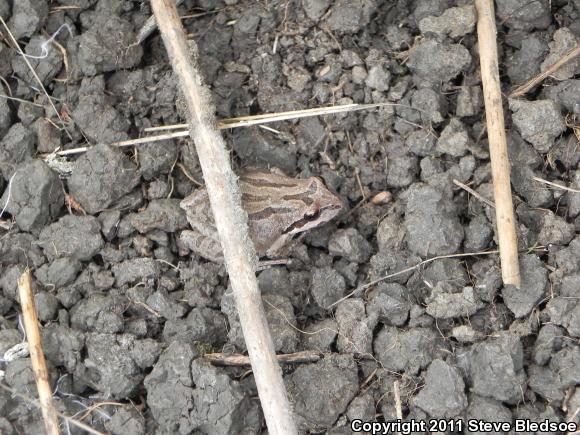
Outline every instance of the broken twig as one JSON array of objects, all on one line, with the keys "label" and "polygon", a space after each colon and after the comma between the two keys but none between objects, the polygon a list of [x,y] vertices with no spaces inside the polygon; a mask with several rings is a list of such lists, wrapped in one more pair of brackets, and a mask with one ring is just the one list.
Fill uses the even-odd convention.
[{"label": "broken twig", "polygon": [[517,237],[514,212],[511,193],[509,158],[507,148],[498,65],[495,19],[493,0],[475,0],[478,16],[477,27],[482,81],[484,95],[494,194],[496,217],[497,231],[503,280],[504,284],[512,284],[519,288],[521,283],[518,259]]},{"label": "broken twig", "polygon": [[[222,366],[246,366],[250,365],[250,361],[249,357],[245,355],[235,354],[212,353],[210,354],[206,354],[202,357],[215,365]],[[277,355],[278,362],[282,364],[288,364],[311,363],[319,361],[321,357],[319,352],[313,351],[303,351],[290,354],[283,354]]]},{"label": "broken twig", "polygon": [[33,370],[37,386],[42,413],[47,434],[50,435],[59,435],[59,429],[58,416],[52,401],[52,390],[50,386],[48,372],[44,356],[41,345],[41,337],[39,325],[32,293],[31,275],[29,269],[27,269],[19,278],[17,283],[24,324],[31,360]]},{"label": "broken twig", "polygon": [[197,47],[194,40],[187,41],[173,0],[152,0],[151,5],[174,72],[179,79],[181,89],[188,107],[190,136],[195,144],[223,251],[226,268],[229,274],[238,313],[250,359],[258,392],[268,429],[271,434],[298,434],[282,378],[282,373],[277,361],[255,274],[256,266],[256,253],[248,233],[247,215],[241,206],[241,196],[236,177],[231,168],[229,154],[217,126],[214,107],[209,90],[205,87],[197,66]]},{"label": "broken twig", "polygon": [[549,67],[543,72],[537,75],[524,84],[516,88],[509,96],[509,98],[516,98],[522,96],[535,87],[552,74],[565,65],[580,55],[580,45],[568,51],[566,54],[565,54],[556,62]]}]

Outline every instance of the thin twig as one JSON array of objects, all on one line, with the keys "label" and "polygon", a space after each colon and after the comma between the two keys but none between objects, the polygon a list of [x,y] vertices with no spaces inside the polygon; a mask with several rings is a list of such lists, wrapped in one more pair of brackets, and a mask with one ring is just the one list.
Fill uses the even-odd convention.
[{"label": "thin twig", "polygon": [[58,416],[52,401],[52,390],[49,383],[49,377],[45,359],[41,345],[41,335],[32,292],[32,287],[30,269],[27,268],[24,273],[20,276],[17,283],[24,325],[26,333],[33,371],[35,376],[40,403],[46,431],[48,435],[59,435],[59,429]]},{"label": "thin twig", "polygon": [[[93,435],[107,435],[92,428],[86,424],[72,418],[60,412],[56,411],[57,415],[64,420],[73,425]],[[1,388],[7,391],[12,395],[21,399],[29,404],[33,405],[34,407],[41,408],[41,406],[38,402],[38,400],[30,397],[21,393],[10,387],[0,382],[0,388]]]},{"label": "thin twig", "polygon": [[248,351],[261,404],[269,432],[274,435],[287,434],[298,434],[282,378],[282,373],[277,361],[255,273],[256,267],[256,254],[248,232],[247,215],[241,205],[241,195],[236,177],[230,165],[230,156],[216,124],[214,105],[209,91],[204,85],[198,69],[198,50],[194,40],[187,40],[173,0],[152,0],[151,5],[174,72],[178,78],[183,95],[188,107],[190,136],[195,144],[219,237],[221,241],[226,268],[228,272],[243,333]]},{"label": "thin twig", "polygon": [[453,179],[453,183],[455,184],[469,193],[481,201],[490,206],[495,209],[495,204],[491,201],[484,197],[476,191],[463,183],[455,179]]},{"label": "thin twig", "polygon": [[[340,113],[363,110],[389,105],[393,103],[364,104],[352,104],[340,106],[334,111],[332,107],[309,109],[300,111],[284,112],[226,119],[219,121],[217,127],[220,129],[229,129],[280,121],[336,113]],[[190,136],[190,132],[187,128],[187,124],[177,124],[173,125],[145,128],[144,132],[175,130],[183,129],[181,131],[121,141],[111,143],[110,146],[125,147],[165,140],[173,139]],[[59,151],[55,151],[51,153],[60,156],[74,155],[86,152],[90,147],[85,146]],[[45,154],[42,158],[46,158]]]},{"label": "thin twig", "polygon": [[[248,366],[251,364],[248,356],[239,354],[212,353],[203,355],[203,357],[213,364],[220,366]],[[277,355],[278,362],[282,364],[290,364],[311,363],[319,361],[321,357],[319,352],[313,351],[303,351],[290,354],[283,354]]]},{"label": "thin twig", "polygon": [[513,285],[519,288],[521,283],[518,254],[516,228],[510,181],[510,169],[502,103],[502,97],[499,77],[495,17],[493,0],[475,0],[478,18],[477,27],[482,82],[484,95],[487,130],[490,154],[496,216],[497,233],[499,244],[501,266],[503,283]]},{"label": "thin twig", "polygon": [[395,380],[393,384],[394,395],[395,405],[395,410],[398,421],[402,421],[403,417],[402,410],[402,405],[401,401],[399,384],[399,380]]},{"label": "thin twig", "polygon": [[55,105],[52,99],[48,93],[44,85],[36,72],[30,63],[27,57],[23,51],[15,38],[6,24],[2,17],[0,17],[0,21],[3,25],[11,39],[14,46],[22,57],[30,70],[33,76],[40,86],[47,98],[56,115],[60,121],[63,129],[67,134],[72,141],[72,137],[66,128],[58,110]]},{"label": "thin twig", "polygon": [[[351,112],[366,110],[388,106],[398,106],[422,112],[422,110],[403,104],[391,103],[380,103],[358,104],[350,104],[329,106],[280,112],[230,118],[216,121],[219,129],[226,129],[249,126],[282,121],[291,120],[309,117]],[[147,132],[188,129],[188,124],[174,124],[172,125],[159,126],[146,128],[142,131]]]},{"label": "thin twig", "polygon": [[575,193],[580,193],[580,190],[561,185],[558,184],[535,176],[531,178],[534,180],[534,181],[549,185],[557,188],[560,189]]},{"label": "thin twig", "polygon": [[500,252],[497,250],[493,250],[491,251],[484,251],[468,253],[464,253],[445,255],[433,257],[422,261],[415,265],[385,276],[381,277],[361,286],[358,287],[345,296],[328,306],[327,309],[330,309],[357,294],[383,281],[412,271],[424,265],[437,260],[449,258],[458,258],[485,255],[496,254]]},{"label": "thin twig", "polygon": [[580,45],[573,48],[566,53],[557,61],[549,67],[543,72],[537,75],[530,80],[524,84],[516,88],[509,96],[509,98],[516,98],[521,96],[525,94],[536,86],[563,66],[573,60],[580,55]]}]

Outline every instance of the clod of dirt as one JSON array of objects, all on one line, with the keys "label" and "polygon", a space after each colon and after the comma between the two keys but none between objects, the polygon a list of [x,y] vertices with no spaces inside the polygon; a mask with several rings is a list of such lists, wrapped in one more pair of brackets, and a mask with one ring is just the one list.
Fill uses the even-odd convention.
[{"label": "clod of dirt", "polygon": [[191,399],[194,384],[192,380],[191,367],[192,362],[198,355],[192,344],[174,341],[162,353],[150,374],[145,377],[144,384],[147,394],[147,403],[155,420],[159,426],[169,433],[189,433],[194,429],[194,425],[189,420],[189,415],[193,408],[193,404]]},{"label": "clod of dirt", "polygon": [[75,122],[87,138],[97,143],[109,143],[128,139],[129,122],[114,106],[115,98],[105,94],[105,81],[103,75],[95,77],[83,78],[79,91],[79,98],[77,106],[73,110],[73,118]]},{"label": "clod of dirt", "polygon": [[385,369],[398,372],[403,371],[410,375],[415,375],[423,368],[427,367],[433,359],[444,357],[445,350],[445,346],[440,336],[431,329],[423,328],[418,328],[402,331],[395,327],[389,326],[384,326],[375,337],[373,346],[375,354]]},{"label": "clod of dirt", "polygon": [[425,376],[425,385],[423,388],[413,400],[413,403],[435,418],[451,418],[457,416],[466,408],[468,403],[464,390],[465,387],[463,379],[459,371],[454,367],[439,359],[435,359],[430,365]]},{"label": "clod of dirt", "polygon": [[[577,46],[580,40],[571,30],[566,27],[561,28],[556,30],[553,35],[553,42],[549,43],[550,52],[541,65],[541,71],[543,72],[563,57],[568,52]],[[560,81],[572,78],[580,72],[580,60],[577,58],[559,68],[550,75],[559,81]]]},{"label": "clod of dirt", "polygon": [[12,112],[9,104],[7,99],[0,98],[0,138],[2,138],[8,131],[12,123]]},{"label": "clod of dirt", "polygon": [[454,7],[446,10],[442,15],[437,17],[431,16],[422,19],[419,23],[419,28],[422,34],[428,37],[433,36],[442,41],[447,35],[452,39],[456,39],[473,32],[475,26],[476,16],[474,5],[467,5],[460,7]]},{"label": "clod of dirt", "polygon": [[304,329],[305,333],[302,336],[302,346],[306,349],[316,350],[322,352],[329,352],[335,341],[338,333],[338,323],[333,318],[326,318],[313,323]]},{"label": "clod of dirt", "polygon": [[70,313],[71,326],[76,329],[83,331],[94,331],[111,334],[122,331],[124,326],[124,322],[119,307],[128,302],[126,297],[121,298],[109,294],[107,295],[95,293],[81,300],[80,295],[70,294],[75,287],[70,287],[66,293],[58,293],[59,300],[65,305],[67,301],[63,301],[63,297],[68,297],[78,302],[71,308]]},{"label": "clod of dirt", "polygon": [[346,283],[344,277],[332,268],[328,267],[324,268],[319,268],[315,270],[312,276],[312,282],[310,290],[313,299],[319,307],[326,308],[344,296],[346,289]]},{"label": "clod of dirt", "polygon": [[194,342],[206,344],[218,349],[226,342],[227,333],[225,316],[220,312],[214,309],[202,307],[192,309],[184,319],[170,319],[166,321],[163,331],[163,337],[166,342],[178,341],[195,343]]},{"label": "clod of dirt", "polygon": [[135,166],[119,149],[106,145],[98,145],[93,147],[76,161],[72,175],[68,182],[69,192],[81,205],[87,213],[92,214],[99,212],[132,190],[139,183],[139,176]]},{"label": "clod of dirt", "polygon": [[[233,148],[239,156],[247,161],[251,165],[260,166],[271,165],[289,173],[295,172],[296,164],[296,146],[291,143],[285,144],[274,136],[267,136],[256,128],[249,128],[247,129],[236,129],[232,135],[232,142]],[[316,143],[315,139],[312,143]]]},{"label": "clod of dirt", "polygon": [[408,293],[405,287],[396,283],[383,283],[378,284],[375,289],[370,292],[367,301],[367,313],[378,316],[378,320],[384,324],[396,326],[403,326],[406,322],[409,316],[409,311],[412,304],[407,300]]},{"label": "clod of dirt", "polygon": [[552,323],[558,325],[563,326],[572,337],[580,337],[580,302],[578,299],[578,290],[580,283],[580,274],[573,274],[564,279],[560,287],[560,295],[549,300],[546,309]]},{"label": "clod of dirt", "polygon": [[82,72],[88,76],[94,76],[101,73],[132,68],[140,62],[143,52],[141,45],[132,45],[135,40],[132,24],[112,13],[93,12],[90,16],[91,21],[89,29],[85,31],[69,43],[69,49],[73,52],[78,51],[78,63]]},{"label": "clod of dirt", "polygon": [[[35,237],[29,234],[23,233],[9,233],[0,240],[0,260],[5,264],[33,265],[35,269],[47,261],[45,257],[44,257]],[[17,276],[13,282],[16,283]]]},{"label": "clod of dirt", "polygon": [[179,204],[181,200],[170,198],[165,198],[156,200],[150,201],[146,209],[143,211],[130,215],[130,223],[139,233],[144,234],[156,229],[166,232],[175,232],[189,227],[184,210],[180,208]]},{"label": "clod of dirt", "polygon": [[[291,353],[295,351],[297,346],[299,336],[296,327],[296,320],[293,307],[287,297],[271,293],[262,295],[265,311],[273,341],[275,350],[284,353]],[[234,305],[233,295],[229,293],[222,298],[222,312],[227,315],[229,327],[228,334],[229,342],[234,344],[239,350],[246,350],[246,345],[243,336],[239,320],[239,316]]]},{"label": "clod of dirt", "polygon": [[367,87],[383,92],[387,91],[389,88],[389,84],[391,76],[388,70],[387,72],[382,65],[375,65],[370,68],[366,77],[365,82]]},{"label": "clod of dirt", "polygon": [[[468,399],[469,401],[469,405],[466,411],[465,419],[476,419],[487,422],[507,422],[511,423],[513,420],[512,412],[499,401],[474,394],[470,394]],[[472,435],[483,435],[487,432],[473,431],[466,431],[467,434]]]},{"label": "clod of dirt", "polygon": [[329,253],[332,255],[345,258],[349,261],[357,263],[366,263],[371,255],[372,248],[369,242],[354,228],[349,228],[347,229],[335,231],[330,238],[328,245]]},{"label": "clod of dirt", "polygon": [[59,302],[57,298],[51,293],[45,292],[41,292],[34,295],[34,299],[38,317],[40,321],[46,322],[48,321],[55,320],[58,312],[59,306]]},{"label": "clod of dirt", "polygon": [[561,134],[566,128],[564,120],[556,103],[550,100],[525,101],[513,99],[509,101],[510,110],[512,111],[512,119],[514,124],[518,129],[522,137],[533,145],[536,150],[541,153],[547,153],[554,144],[555,138]]},{"label": "clod of dirt", "polygon": [[551,13],[547,3],[537,2],[530,3],[528,0],[499,0],[496,6],[496,15],[500,21],[510,28],[521,30],[531,30],[535,28],[542,29],[547,27],[551,21]]},{"label": "clod of dirt", "polygon": [[259,405],[243,389],[240,383],[231,379],[227,374],[214,367],[207,361],[196,359],[191,365],[191,377],[196,388],[192,392],[193,408],[189,414],[189,420],[193,427],[203,433],[210,435],[216,435],[230,433],[237,433],[258,434],[262,424],[262,419]]},{"label": "clod of dirt", "polygon": [[543,245],[547,245],[552,244],[564,246],[568,244],[575,236],[575,227],[572,222],[568,222],[563,218],[550,211],[543,214],[543,216],[540,231],[538,235],[538,242]]},{"label": "clod of dirt", "polygon": [[557,101],[563,106],[565,110],[576,115],[580,115],[580,80],[565,80],[553,86],[548,87],[543,90],[547,98]]},{"label": "clod of dirt", "polygon": [[522,393],[526,388],[526,376],[523,366],[523,350],[519,337],[501,331],[498,338],[488,338],[484,343],[476,344],[466,351],[465,357],[468,364],[468,369],[472,392],[479,395],[505,402],[514,402],[521,398]]},{"label": "clod of dirt", "polygon": [[513,84],[522,84],[540,72],[540,65],[548,50],[547,44],[541,39],[532,34],[521,40],[521,48],[512,55],[506,59],[507,74]]},{"label": "clod of dirt", "polygon": [[16,329],[5,329],[0,331],[0,355],[4,356],[5,352],[12,347],[18,343],[22,342],[22,336],[20,332]]},{"label": "clod of dirt", "polygon": [[[347,354],[330,354],[317,363],[299,366],[292,374],[286,377],[287,390],[293,403],[298,425],[327,427],[333,424],[339,416],[346,410],[348,405],[357,393],[359,383],[356,364],[352,356]],[[326,400],[319,400],[322,396]]]},{"label": "clod of dirt", "polygon": [[459,91],[457,98],[457,106],[455,112],[457,117],[461,118],[475,116],[480,112],[484,104],[483,101],[483,94],[480,86],[463,86]]},{"label": "clod of dirt", "polygon": [[89,333],[86,339],[87,358],[83,362],[87,369],[86,374],[91,382],[98,391],[116,397],[125,397],[133,393],[138,386],[143,380],[143,374],[131,355],[131,348],[135,340],[134,336],[127,334],[120,335]]},{"label": "clod of dirt", "polygon": [[316,22],[323,16],[330,5],[332,3],[331,0],[304,0],[302,5],[307,16],[311,20]]},{"label": "clod of dirt", "polygon": [[104,241],[101,236],[100,231],[100,224],[96,218],[89,216],[83,216],[65,215],[56,222],[43,228],[39,236],[38,244],[43,250],[46,257],[50,260],[63,257],[70,256],[82,261],[91,259],[104,245]]},{"label": "clod of dirt", "polygon": [[462,157],[467,151],[472,142],[466,127],[460,120],[453,118],[441,133],[437,141],[436,150],[442,154],[447,154],[453,157]]},{"label": "clod of dirt", "polygon": [[[47,38],[42,36],[35,36],[31,38],[24,51],[29,56],[26,60],[30,63],[40,81],[46,86],[56,77],[61,70],[63,64],[62,55],[57,49],[46,49],[45,47]],[[12,59],[12,64],[13,72],[25,83],[31,84],[36,82],[36,78],[25,60],[22,56],[17,56]],[[44,112],[44,108],[35,106],[28,104],[22,104],[21,108],[27,106],[28,108],[35,107]],[[40,60],[34,57],[42,57]]]},{"label": "clod of dirt", "polygon": [[465,238],[464,247],[467,252],[476,252],[485,249],[493,239],[494,231],[490,223],[484,215],[478,215],[471,219],[468,226],[465,230]]},{"label": "clod of dirt", "polygon": [[373,396],[369,392],[361,395],[354,398],[350,404],[346,412],[347,418],[351,421],[358,419],[362,421],[373,421],[375,417],[375,404]]},{"label": "clod of dirt", "polygon": [[36,142],[36,137],[32,131],[19,122],[11,126],[0,142],[0,170],[4,179],[8,181],[15,171],[15,166],[33,156]]},{"label": "clod of dirt", "polygon": [[150,180],[156,177],[160,174],[169,172],[178,155],[178,149],[176,145],[173,141],[161,141],[148,144],[144,144],[139,147],[139,153],[138,157],[139,161],[139,171],[145,180]]},{"label": "clod of dirt", "polygon": [[376,10],[376,2],[373,0],[339,0],[334,3],[326,20],[330,30],[339,34],[350,33],[356,33],[369,23],[372,16]]},{"label": "clod of dirt", "polygon": [[533,355],[533,359],[535,363],[541,366],[546,365],[550,360],[553,354],[561,348],[563,343],[564,332],[562,328],[552,324],[544,324],[539,331],[536,341],[534,344]]},{"label": "clod of dirt", "polygon": [[21,38],[26,38],[31,36],[44,26],[47,18],[49,10],[46,1],[42,0],[19,0],[13,2],[12,9],[12,16],[8,23],[8,27],[10,28],[13,35],[17,40]]},{"label": "clod of dirt", "polygon": [[0,203],[6,204],[6,209],[15,219],[18,226],[22,231],[37,232],[45,225],[50,224],[59,214],[64,202],[63,190],[58,176],[44,161],[35,159],[26,162],[17,166],[11,181],[10,186],[5,192]]},{"label": "clod of dirt", "polygon": [[528,369],[529,378],[528,382],[529,388],[539,395],[545,398],[551,402],[560,401],[564,398],[564,387],[558,374],[551,370],[550,368],[532,365]]},{"label": "clod of dirt", "polygon": [[1,17],[6,21],[8,21],[11,15],[11,9],[10,2],[7,0],[0,0],[0,17]]},{"label": "clod of dirt", "polygon": [[404,223],[407,233],[409,249],[419,255],[429,256],[450,254],[458,251],[464,236],[464,231],[456,214],[455,205],[438,190],[428,185],[414,185],[409,189],[407,206]]},{"label": "clod of dirt", "polygon": [[473,287],[464,287],[461,293],[449,292],[449,287],[440,282],[434,287],[430,296],[426,299],[427,305],[426,310],[428,314],[438,319],[450,319],[456,317],[467,317],[473,315],[485,305],[476,297]]},{"label": "clod of dirt", "polygon": [[85,336],[82,332],[54,323],[45,326],[42,330],[42,345],[45,356],[48,360],[57,366],[63,366],[71,373],[75,371],[77,364],[80,364],[82,350],[85,342]]},{"label": "clod of dirt", "polygon": [[143,417],[133,405],[125,407],[117,407],[111,418],[104,423],[106,429],[114,435],[142,435],[146,433],[145,421]]},{"label": "clod of dirt", "polygon": [[373,330],[376,325],[378,320],[377,316],[372,314],[367,315],[364,302],[360,299],[349,299],[338,305],[335,315],[338,326],[338,333],[337,347],[339,352],[363,355],[372,353]]},{"label": "clod of dirt", "polygon": [[169,320],[172,319],[178,319],[184,316],[188,310],[185,304],[176,300],[175,296],[169,295],[166,291],[158,290],[146,298],[146,305],[153,310],[159,315]]},{"label": "clod of dirt", "polygon": [[445,82],[452,79],[462,72],[465,72],[471,63],[471,56],[469,52],[463,45],[455,44],[443,44],[434,40],[426,39],[415,47],[410,54],[408,63],[408,67],[415,76],[417,82],[425,81],[431,83],[436,83]]},{"label": "clod of dirt", "polygon": [[507,307],[512,311],[516,318],[521,318],[528,315],[536,305],[545,295],[548,284],[548,274],[541,260],[534,254],[530,254],[520,257],[520,264],[522,280],[520,288],[510,285],[503,286],[502,294],[503,300]]},{"label": "clod of dirt", "polygon": [[113,265],[111,269],[112,272],[115,277],[115,286],[120,287],[128,283],[133,283],[142,280],[157,279],[161,272],[160,263],[151,258],[133,258]]}]

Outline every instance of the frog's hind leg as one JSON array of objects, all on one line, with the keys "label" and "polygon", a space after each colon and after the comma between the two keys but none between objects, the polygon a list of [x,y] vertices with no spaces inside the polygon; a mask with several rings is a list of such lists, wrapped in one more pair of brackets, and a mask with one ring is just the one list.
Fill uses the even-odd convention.
[{"label": "frog's hind leg", "polygon": [[219,241],[209,237],[194,229],[192,230],[186,230],[182,231],[179,237],[179,245],[183,246],[198,255],[204,258],[217,263],[223,263],[224,261],[222,249],[221,245]]}]

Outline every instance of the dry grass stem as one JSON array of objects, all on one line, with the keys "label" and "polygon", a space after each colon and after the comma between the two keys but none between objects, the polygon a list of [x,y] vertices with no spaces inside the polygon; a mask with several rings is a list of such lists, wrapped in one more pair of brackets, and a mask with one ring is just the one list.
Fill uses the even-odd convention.
[{"label": "dry grass stem", "polygon": [[468,186],[455,179],[453,179],[453,183],[455,184],[469,193],[479,200],[493,208],[495,208],[495,204],[491,201],[484,197],[476,191],[472,189]]},{"label": "dry grass stem", "polygon": [[327,309],[331,309],[351,297],[381,282],[386,280],[412,271],[424,265],[440,259],[451,258],[459,258],[475,256],[495,254],[499,253],[498,249],[490,251],[483,251],[468,253],[464,253],[445,255],[433,257],[420,262],[417,264],[394,273],[384,276],[358,287],[342,298],[328,306]]},{"label": "dry grass stem", "polygon": [[49,383],[49,377],[45,359],[41,345],[41,335],[32,292],[32,286],[30,270],[28,268],[19,278],[17,283],[23,319],[31,360],[31,362],[38,390],[39,400],[46,430],[48,435],[60,435],[57,413],[52,402],[52,390]]},{"label": "dry grass stem", "polygon": [[542,82],[544,80],[569,62],[573,60],[580,55],[580,45],[568,51],[566,54],[565,54],[557,61],[549,67],[543,72],[537,75],[530,80],[526,83],[516,88],[509,96],[511,98],[516,98],[522,96]]},{"label": "dry grass stem", "polygon": [[[366,110],[387,105],[394,105],[391,103],[379,103],[377,104],[353,104],[342,106],[337,106],[276,113],[234,118],[218,121],[217,128],[222,129],[237,128],[273,122],[296,119],[305,117],[326,115],[336,113],[342,113],[362,110]],[[177,124],[173,125],[145,128],[143,132],[149,132],[173,130],[182,130],[175,132],[133,139],[111,143],[111,146],[125,147],[158,141],[167,140],[190,136],[190,132],[187,124]],[[61,156],[75,155],[85,152],[91,147],[85,146],[59,151],[52,153]]]},{"label": "dry grass stem", "polygon": [[[402,106],[411,108],[408,106],[391,103],[377,103],[373,104],[350,104],[335,106],[330,106],[315,108],[255,115],[230,118],[222,120],[217,120],[218,129],[225,129],[249,126],[282,121],[298,119],[307,117],[328,115],[365,110],[387,106]],[[144,128],[143,132],[149,132],[187,129],[189,124],[175,124],[171,125]]]},{"label": "dry grass stem", "polygon": [[531,178],[535,181],[542,183],[556,188],[568,191],[574,193],[580,193],[580,190],[561,185],[535,176]]},{"label": "dry grass stem", "polygon": [[485,109],[493,183],[497,233],[499,245],[503,284],[513,284],[519,288],[521,284],[517,243],[516,225],[512,198],[510,178],[510,167],[507,146],[498,63],[495,17],[493,0],[475,0],[478,18],[477,25],[481,74],[485,105]]},{"label": "dry grass stem", "polygon": [[[248,366],[251,364],[248,356],[237,354],[212,353],[203,355],[203,357],[214,365],[223,366]],[[320,353],[315,351],[303,351],[290,354],[283,354],[277,355],[278,363],[289,364],[312,363],[319,361],[321,358]]]},{"label": "dry grass stem", "polygon": [[[86,424],[79,421],[57,411],[57,415],[64,420],[66,420],[68,423],[81,429],[92,435],[107,435],[92,428]],[[0,388],[1,388],[9,392],[13,397],[18,397],[27,403],[37,408],[41,408],[41,405],[39,404],[37,399],[34,399],[15,390],[0,382]]]},{"label": "dry grass stem", "polygon": [[46,96],[48,100],[56,115],[60,121],[63,129],[67,134],[72,141],[72,137],[66,128],[58,110],[55,105],[51,97],[46,90],[45,86],[40,79],[38,75],[30,63],[28,58],[22,50],[20,46],[5,22],[1,16],[0,21],[6,30],[14,46],[18,52],[22,57],[30,70],[33,76]]}]

